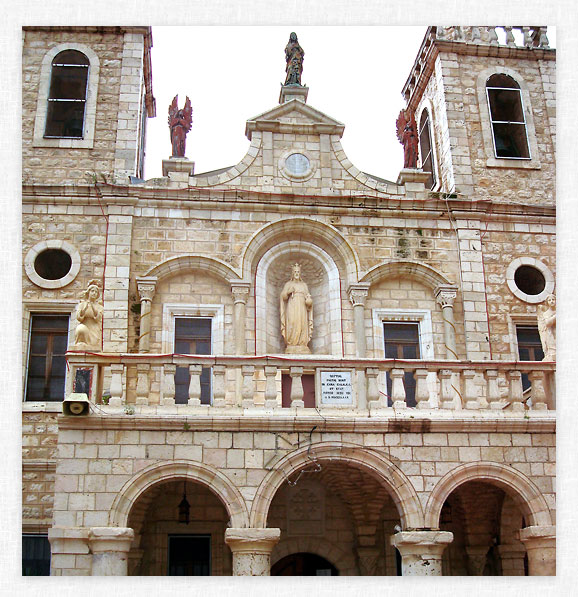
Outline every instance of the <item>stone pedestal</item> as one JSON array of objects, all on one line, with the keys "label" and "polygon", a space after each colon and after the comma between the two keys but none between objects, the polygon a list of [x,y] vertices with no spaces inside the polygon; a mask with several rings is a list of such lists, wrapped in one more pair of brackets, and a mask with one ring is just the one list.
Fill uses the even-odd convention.
[{"label": "stone pedestal", "polygon": [[305,86],[295,85],[283,85],[280,92],[279,103],[282,104],[295,99],[296,99],[306,104],[309,88]]},{"label": "stone pedestal", "polygon": [[92,569],[92,576],[126,576],[128,572],[128,554],[134,538],[134,532],[132,528],[112,527],[94,527],[89,529],[89,542],[91,550],[93,554]]},{"label": "stone pedestal", "polygon": [[442,576],[442,555],[446,546],[453,541],[453,533],[445,531],[403,531],[391,536],[391,544],[398,549],[402,558],[402,576]]},{"label": "stone pedestal", "polygon": [[411,190],[421,191],[425,190],[425,186],[431,173],[419,169],[407,168],[403,168],[398,175],[397,184],[406,186],[406,189]]},{"label": "stone pedestal", "polygon": [[233,556],[233,576],[270,576],[270,557],[272,549],[280,539],[280,529],[274,528],[257,529],[253,528],[228,528],[225,533],[225,542],[231,549]]},{"label": "stone pedestal", "polygon": [[176,183],[180,183],[176,186],[187,186],[189,177],[194,175],[194,171],[195,163],[184,157],[171,157],[162,161],[162,170],[163,176],[168,176],[171,182]]},{"label": "stone pedestal", "polygon": [[528,557],[529,576],[556,576],[556,549],[555,526],[532,526],[520,530],[520,541],[525,545]]}]

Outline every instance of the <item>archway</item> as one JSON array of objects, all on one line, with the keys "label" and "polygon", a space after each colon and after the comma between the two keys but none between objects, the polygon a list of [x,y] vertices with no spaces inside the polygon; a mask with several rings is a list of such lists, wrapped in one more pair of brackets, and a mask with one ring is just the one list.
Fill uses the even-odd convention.
[{"label": "archway", "polygon": [[299,552],[288,555],[277,561],[271,568],[271,576],[335,576],[339,575],[337,568],[330,562],[326,559],[318,555],[306,552]]}]

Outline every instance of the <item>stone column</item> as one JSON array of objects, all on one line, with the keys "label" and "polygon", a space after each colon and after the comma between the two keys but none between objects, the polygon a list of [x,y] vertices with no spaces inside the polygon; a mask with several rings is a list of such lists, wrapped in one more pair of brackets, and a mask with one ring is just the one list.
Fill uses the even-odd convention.
[{"label": "stone column", "polygon": [[502,576],[525,576],[524,565],[524,558],[526,551],[522,544],[506,544],[504,545],[499,545],[497,549],[501,559]]},{"label": "stone column", "polygon": [[391,544],[398,549],[402,557],[402,576],[442,576],[442,555],[446,546],[453,541],[453,533],[445,531],[403,531],[391,536]]},{"label": "stone column", "polygon": [[155,290],[157,279],[156,277],[141,277],[136,279],[138,291],[141,303],[140,322],[139,352],[149,352],[150,348],[151,316],[151,305]]},{"label": "stone column", "polygon": [[51,576],[85,575],[89,577],[91,568],[91,558],[88,543],[88,529],[77,527],[64,527],[56,526],[48,529],[48,537],[51,547]]},{"label": "stone column", "polygon": [[280,538],[280,528],[227,528],[225,534],[225,542],[231,549],[233,556],[233,576],[270,576],[270,558],[272,550]]},{"label": "stone column", "polygon": [[529,576],[556,576],[556,547],[555,526],[531,526],[520,530],[520,541],[525,545],[528,557]]},{"label": "stone column", "polygon": [[132,528],[112,527],[94,527],[89,529],[89,543],[93,555],[92,568],[92,576],[126,576],[128,572],[128,556],[134,537],[134,532]]},{"label": "stone column", "polygon": [[235,341],[235,351],[237,355],[243,355],[247,353],[246,344],[246,303],[249,295],[250,283],[248,282],[235,281],[231,283],[231,287],[234,304],[234,319]]},{"label": "stone column", "polygon": [[356,349],[358,358],[365,358],[367,350],[366,342],[365,321],[364,313],[365,305],[365,301],[368,295],[369,288],[369,284],[357,284],[349,286],[349,297],[353,306],[354,322],[354,326],[356,338]]},{"label": "stone column", "polygon": [[444,322],[444,336],[446,348],[446,359],[457,360],[458,357],[456,349],[455,330],[453,306],[457,293],[456,287],[448,285],[441,285],[436,288],[435,295],[437,303],[441,306]]}]

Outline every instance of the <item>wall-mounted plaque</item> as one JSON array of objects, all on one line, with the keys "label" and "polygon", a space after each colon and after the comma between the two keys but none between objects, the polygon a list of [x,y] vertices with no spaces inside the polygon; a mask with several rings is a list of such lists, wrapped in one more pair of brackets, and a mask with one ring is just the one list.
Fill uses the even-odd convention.
[{"label": "wall-mounted plaque", "polygon": [[352,375],[351,371],[320,371],[321,391],[321,400],[322,404],[333,405],[353,405],[352,382]]}]

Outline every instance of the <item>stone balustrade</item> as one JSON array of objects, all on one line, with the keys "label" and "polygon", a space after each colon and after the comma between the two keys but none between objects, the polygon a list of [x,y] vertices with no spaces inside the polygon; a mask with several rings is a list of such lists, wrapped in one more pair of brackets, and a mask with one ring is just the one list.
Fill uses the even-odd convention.
[{"label": "stone balustrade", "polygon": [[[66,395],[79,390],[80,378],[90,377],[90,401],[98,405],[107,404],[112,407],[132,408],[185,406],[191,408],[209,409],[216,414],[224,409],[236,409],[240,412],[264,410],[271,413],[281,413],[289,408],[294,412],[306,412],[312,408],[366,414],[406,409],[451,410],[507,412],[547,411],[555,409],[554,362],[527,362],[334,358],[327,356],[313,356],[294,358],[283,356],[264,356],[252,357],[143,354],[104,354],[69,352]],[[175,390],[175,374],[178,368],[187,368],[189,375],[188,394],[177,402]],[[201,375],[209,369],[210,391],[202,395]],[[523,391],[522,376],[530,381],[531,387]]]}]

